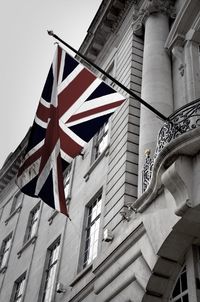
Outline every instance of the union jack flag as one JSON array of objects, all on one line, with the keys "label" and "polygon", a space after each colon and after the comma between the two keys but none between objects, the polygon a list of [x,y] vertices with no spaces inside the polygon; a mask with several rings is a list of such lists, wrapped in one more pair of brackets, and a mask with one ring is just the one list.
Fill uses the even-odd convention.
[{"label": "union jack flag", "polygon": [[63,173],[66,168],[76,156],[80,154],[83,147],[89,141],[115,110],[126,99],[97,77],[58,46],[44,87],[30,135],[25,157],[19,169],[17,179],[17,183],[23,193],[33,197],[39,197],[50,206],[68,216],[64,192],[63,177]]}]

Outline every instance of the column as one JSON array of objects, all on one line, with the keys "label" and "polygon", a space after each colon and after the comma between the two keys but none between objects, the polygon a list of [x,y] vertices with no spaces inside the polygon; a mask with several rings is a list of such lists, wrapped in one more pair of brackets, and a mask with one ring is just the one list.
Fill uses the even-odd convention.
[{"label": "column", "polygon": [[[172,87],[171,64],[170,58],[164,47],[166,39],[169,33],[169,11],[171,11],[171,1],[154,0],[146,2],[146,6],[140,11],[140,24],[144,24],[145,28],[144,41],[143,68],[141,97],[159,111],[166,116],[169,116],[173,110],[173,96]],[[151,151],[151,156],[153,156],[156,145],[158,133],[164,122],[148,109],[141,105],[140,130],[139,155],[139,177],[138,192],[140,197],[142,190],[142,173],[145,157],[145,150],[148,149]]]}]

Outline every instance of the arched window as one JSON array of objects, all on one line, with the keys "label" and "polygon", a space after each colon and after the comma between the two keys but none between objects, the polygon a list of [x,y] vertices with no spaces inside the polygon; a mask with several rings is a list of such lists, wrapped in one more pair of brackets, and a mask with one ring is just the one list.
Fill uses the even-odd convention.
[{"label": "arched window", "polygon": [[188,289],[188,283],[187,279],[186,266],[184,266],[180,273],[178,277],[174,288],[172,292],[171,296],[169,300],[171,302],[189,302]]}]

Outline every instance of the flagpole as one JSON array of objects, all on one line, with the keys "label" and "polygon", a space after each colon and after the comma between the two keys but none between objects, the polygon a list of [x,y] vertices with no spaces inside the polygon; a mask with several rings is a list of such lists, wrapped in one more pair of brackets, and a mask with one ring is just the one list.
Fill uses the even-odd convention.
[{"label": "flagpole", "polygon": [[71,50],[88,63],[103,74],[113,82],[116,84],[125,91],[131,96],[133,97],[143,105],[155,114],[161,119],[164,121],[168,121],[169,119],[141,98],[136,94],[118,81],[109,74],[102,69],[97,65],[91,61],[85,56],[68,44],[55,34],[54,33],[53,31],[49,30],[47,31],[50,36],[52,36],[63,44]]}]

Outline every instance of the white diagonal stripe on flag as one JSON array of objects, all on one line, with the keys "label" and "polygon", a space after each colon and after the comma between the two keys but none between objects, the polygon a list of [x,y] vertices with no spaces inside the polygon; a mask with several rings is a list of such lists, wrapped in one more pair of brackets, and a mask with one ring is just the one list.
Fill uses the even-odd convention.
[{"label": "white diagonal stripe on flag", "polygon": [[59,94],[73,81],[84,68],[83,66],[79,65],[68,75],[68,76],[64,81],[59,84],[61,85],[58,85],[58,94]]},{"label": "white diagonal stripe on flag", "polygon": [[56,158],[52,158],[52,163],[51,161],[52,167],[52,172],[53,182],[54,200],[55,209],[59,211],[60,211],[59,193],[58,184],[58,177],[57,164],[57,160],[60,150],[60,141],[58,141],[53,152],[52,156]]},{"label": "white diagonal stripe on flag", "polygon": [[82,147],[87,143],[83,140],[72,131],[66,126],[67,125],[62,123],[64,122],[59,121],[59,124],[62,130],[73,140],[80,146]]},{"label": "white diagonal stripe on flag", "polygon": [[77,110],[76,114],[81,113],[87,111],[91,109],[94,109],[105,105],[114,103],[120,100],[120,95],[117,93],[113,93],[108,95],[96,98],[83,103],[81,107]]},{"label": "white diagonal stripe on flag", "polygon": [[61,151],[60,151],[62,159],[69,163],[72,163],[70,162],[74,159],[67,154],[61,149]]},{"label": "white diagonal stripe on flag", "polygon": [[65,62],[65,52],[66,51],[62,50],[61,58],[60,67],[58,81],[58,86],[61,84],[64,70]]},{"label": "white diagonal stripe on flag", "polygon": [[36,116],[35,117],[35,122],[40,126],[45,129],[47,128],[48,124],[48,122],[45,122],[40,119]]},{"label": "white diagonal stripe on flag", "polygon": [[[49,173],[53,167],[54,162],[56,165],[57,161],[57,157],[56,157],[59,151],[59,147],[60,145],[58,141],[57,142],[55,145],[50,157],[49,158],[40,174],[39,174],[36,187],[35,190],[35,194],[38,195],[47,179],[49,175]],[[55,161],[56,158],[56,163]]]},{"label": "white diagonal stripe on flag", "polygon": [[25,161],[36,152],[44,145],[44,139],[40,142],[30,150],[27,152],[24,158],[24,162]]},{"label": "white diagonal stripe on flag", "polygon": [[51,103],[50,105],[50,103],[46,101],[41,97],[40,102],[41,104],[47,108],[50,108]]}]

